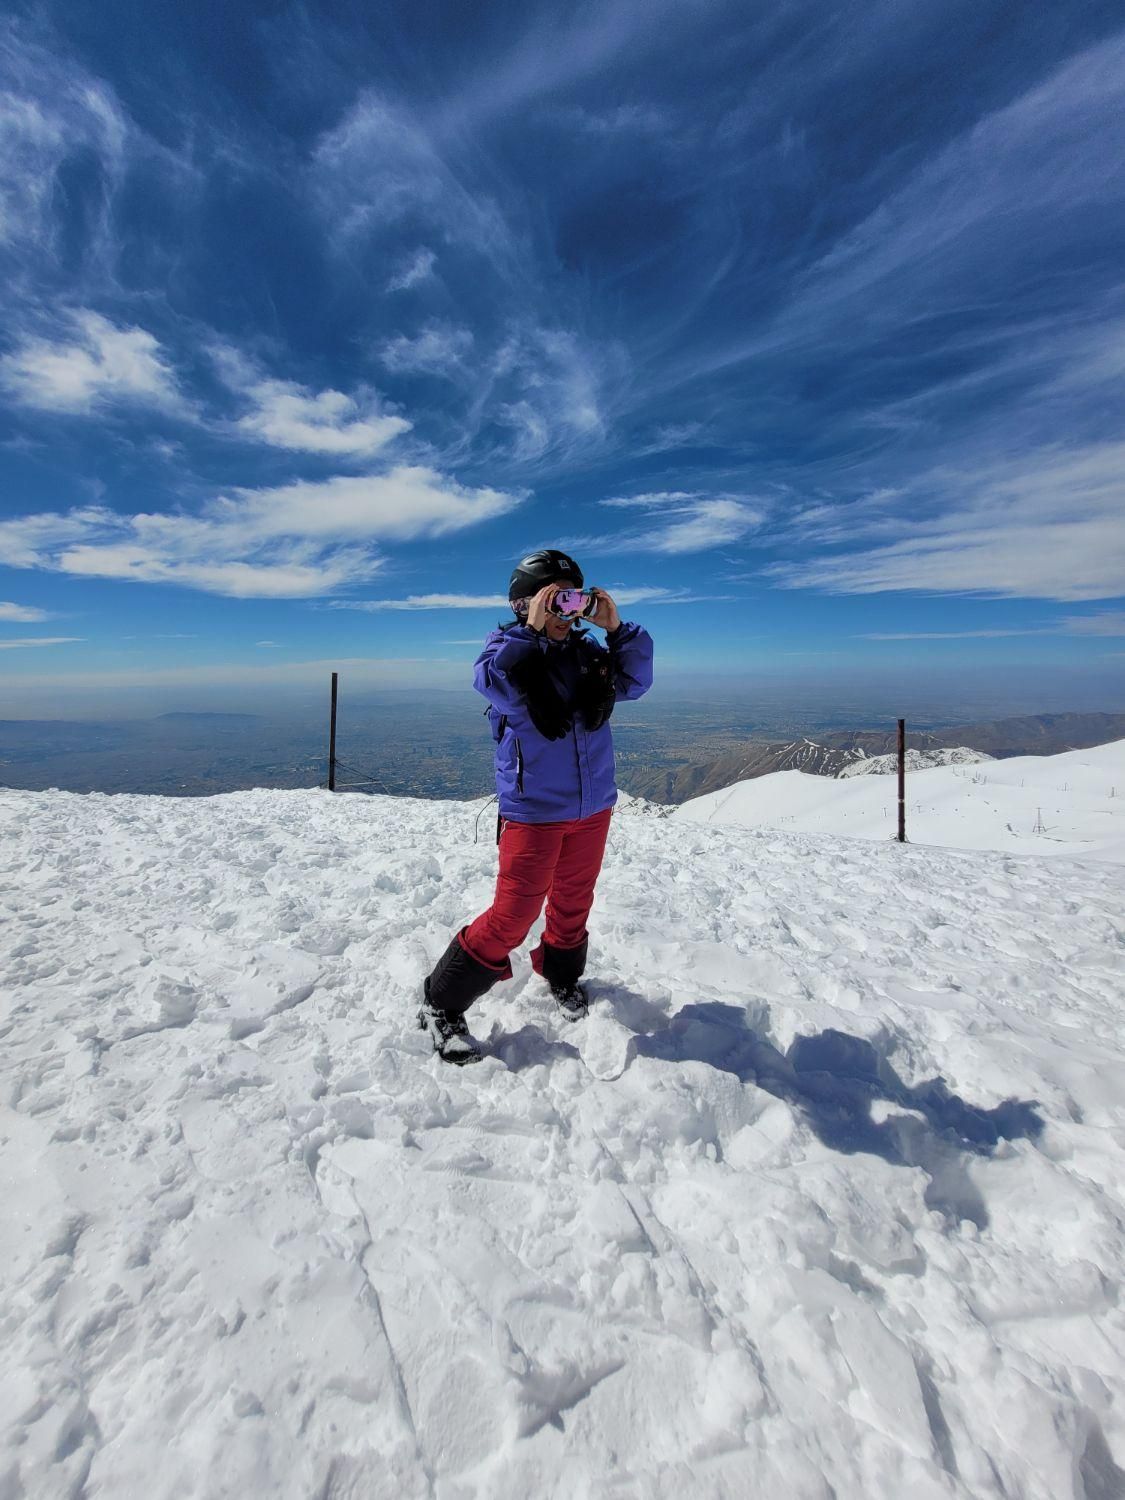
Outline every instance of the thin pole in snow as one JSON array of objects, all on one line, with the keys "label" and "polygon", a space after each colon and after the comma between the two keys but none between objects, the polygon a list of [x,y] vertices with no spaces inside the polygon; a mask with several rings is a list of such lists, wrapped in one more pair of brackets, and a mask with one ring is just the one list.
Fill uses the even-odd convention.
[{"label": "thin pole in snow", "polygon": [[334,670],[331,674],[330,740],[329,751],[328,790],[334,793],[336,774],[336,733],[337,715],[338,673]]},{"label": "thin pole in snow", "polygon": [[906,842],[905,805],[905,720],[900,718],[898,722],[897,742],[898,764],[898,827],[897,840],[901,843]]}]

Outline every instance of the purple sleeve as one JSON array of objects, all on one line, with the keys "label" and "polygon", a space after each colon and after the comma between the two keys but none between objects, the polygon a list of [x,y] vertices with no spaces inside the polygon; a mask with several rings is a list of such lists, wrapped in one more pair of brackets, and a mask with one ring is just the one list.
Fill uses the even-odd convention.
[{"label": "purple sleeve", "polygon": [[653,683],[653,643],[650,635],[644,628],[634,623],[622,623],[617,630],[607,635],[606,640],[614,658],[616,685],[615,702],[639,699],[650,689]]},{"label": "purple sleeve", "polygon": [[509,675],[512,669],[536,650],[543,651],[546,646],[545,638],[529,626],[520,624],[503,632],[493,631],[474,665],[474,688],[499,710],[512,709],[521,699],[521,693],[512,682]]}]

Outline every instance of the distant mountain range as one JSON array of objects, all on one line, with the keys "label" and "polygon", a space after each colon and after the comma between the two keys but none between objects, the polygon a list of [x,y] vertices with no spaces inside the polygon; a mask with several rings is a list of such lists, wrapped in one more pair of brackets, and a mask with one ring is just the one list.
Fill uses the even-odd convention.
[{"label": "distant mountain range", "polygon": [[[788,769],[825,777],[851,776],[894,767],[878,760],[896,753],[897,729],[875,731],[833,731],[815,740],[806,738],[782,742],[748,741],[744,747],[711,761],[643,771],[632,767],[627,791],[657,803],[679,804],[741,782]],[[959,750],[977,751],[990,758],[1004,759],[1022,755],[1051,755],[1125,739],[1125,713],[1070,713],[1008,718],[938,730],[907,733],[907,748],[920,753],[913,765],[950,763],[951,757],[936,752]]]}]

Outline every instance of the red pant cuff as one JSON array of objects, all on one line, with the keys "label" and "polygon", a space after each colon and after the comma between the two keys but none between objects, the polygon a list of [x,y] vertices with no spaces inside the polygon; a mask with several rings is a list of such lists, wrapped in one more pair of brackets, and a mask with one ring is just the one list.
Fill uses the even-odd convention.
[{"label": "red pant cuff", "polygon": [[497,965],[489,962],[481,957],[465,940],[465,934],[468,930],[467,926],[457,934],[457,941],[464,950],[474,961],[508,979],[513,978],[513,973],[510,958],[506,958],[503,964]]}]

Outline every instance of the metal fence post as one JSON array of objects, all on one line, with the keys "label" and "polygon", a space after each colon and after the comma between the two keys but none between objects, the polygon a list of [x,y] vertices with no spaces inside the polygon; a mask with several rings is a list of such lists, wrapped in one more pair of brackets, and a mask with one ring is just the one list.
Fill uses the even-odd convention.
[{"label": "metal fence post", "polygon": [[905,766],[906,762],[905,745],[905,720],[900,718],[898,724],[898,829],[897,838],[900,843],[906,842],[905,807]]},{"label": "metal fence post", "polygon": [[335,791],[336,759],[336,734],[337,712],[338,672],[332,671],[331,678],[330,740],[329,753],[328,789],[331,793]]}]

